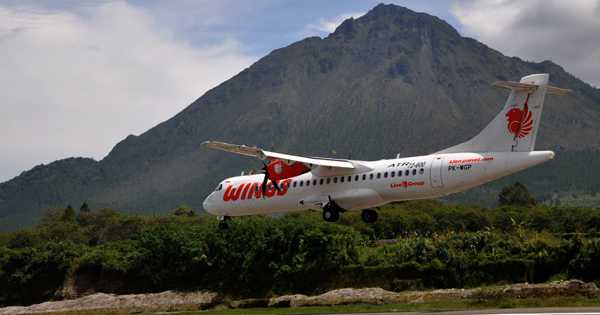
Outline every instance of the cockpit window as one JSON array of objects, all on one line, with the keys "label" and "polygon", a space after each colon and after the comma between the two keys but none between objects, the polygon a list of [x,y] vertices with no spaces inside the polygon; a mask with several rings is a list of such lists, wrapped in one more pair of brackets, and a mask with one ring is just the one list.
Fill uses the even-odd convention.
[{"label": "cockpit window", "polygon": [[218,191],[222,190],[222,186],[224,185],[220,184],[216,187],[215,191]]}]

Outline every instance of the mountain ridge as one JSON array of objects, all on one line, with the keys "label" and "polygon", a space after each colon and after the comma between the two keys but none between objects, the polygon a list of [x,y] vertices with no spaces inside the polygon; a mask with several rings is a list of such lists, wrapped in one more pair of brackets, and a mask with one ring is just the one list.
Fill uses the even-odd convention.
[{"label": "mountain ridge", "polygon": [[597,150],[600,146],[600,91],[576,78],[551,61],[528,62],[516,57],[507,57],[472,38],[463,37],[446,22],[436,17],[397,6],[380,4],[358,19],[347,19],[325,38],[310,37],[273,51],[233,77],[205,93],[179,113],[138,136],[130,135],[115,145],[107,156],[99,161],[67,159],[34,168],[0,185],[0,230],[30,224],[47,208],[87,202],[94,207],[109,207],[132,212],[166,211],[184,203],[198,209],[205,194],[225,176],[231,176],[245,168],[258,166],[260,162],[201,149],[200,142],[210,139],[252,145],[289,153],[343,158],[370,159],[431,153],[470,138],[496,115],[508,95],[489,86],[495,80],[517,80],[524,75],[537,72],[550,72],[552,85],[574,89],[573,95],[566,98],[547,97],[537,148],[571,152]]}]

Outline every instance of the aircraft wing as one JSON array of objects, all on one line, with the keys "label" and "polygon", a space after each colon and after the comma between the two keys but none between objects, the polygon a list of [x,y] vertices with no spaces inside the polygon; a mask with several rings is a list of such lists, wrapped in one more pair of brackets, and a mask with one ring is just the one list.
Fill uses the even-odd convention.
[{"label": "aircraft wing", "polygon": [[299,162],[304,164],[310,168],[317,166],[350,170],[355,168],[355,164],[347,160],[330,159],[322,158],[305,157],[286,154],[267,151],[256,147],[251,147],[244,145],[238,145],[215,141],[206,141],[202,143],[202,145],[209,148],[233,153],[241,155],[254,157],[265,160],[273,160],[275,159],[282,160],[288,164],[292,162]]}]

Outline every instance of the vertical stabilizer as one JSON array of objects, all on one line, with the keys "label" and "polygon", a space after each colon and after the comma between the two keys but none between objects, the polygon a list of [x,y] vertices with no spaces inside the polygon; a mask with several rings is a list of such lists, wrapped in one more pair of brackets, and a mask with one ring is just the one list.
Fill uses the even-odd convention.
[{"label": "vertical stabilizer", "polygon": [[563,95],[569,92],[569,90],[548,86],[549,74],[534,74],[523,77],[519,82],[496,82],[494,85],[512,90],[501,112],[477,135],[468,141],[441,151],[437,153],[478,152],[526,152],[534,150],[535,144],[540,122],[545,96],[547,92],[552,94]]}]

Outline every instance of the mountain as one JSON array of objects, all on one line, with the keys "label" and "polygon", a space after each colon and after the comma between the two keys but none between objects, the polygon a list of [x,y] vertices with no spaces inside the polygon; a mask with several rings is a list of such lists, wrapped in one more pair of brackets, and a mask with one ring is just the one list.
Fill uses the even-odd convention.
[{"label": "mountain", "polygon": [[[311,37],[272,52],[232,78],[204,94],[177,115],[138,136],[130,135],[115,146],[107,157],[100,161],[78,158],[67,159],[36,167],[0,185],[0,229],[12,229],[30,224],[38,219],[44,209],[87,201],[92,208],[107,207],[134,212],[164,212],[183,203],[200,210],[203,197],[225,176],[237,175],[241,170],[260,167],[259,161],[202,149],[199,144],[208,139],[253,145],[288,153],[361,159],[371,159],[429,153],[460,142],[472,136],[496,114],[504,103],[507,93],[490,87],[490,83],[499,80],[516,80],[529,73],[550,72],[552,84],[574,90],[570,97],[547,97],[537,148],[557,150],[558,159],[518,176],[538,195],[548,199],[550,194],[594,192],[600,188],[593,174],[600,170],[596,152],[600,147],[600,91],[576,78],[551,61],[537,63],[506,56],[473,39],[463,37],[447,23],[436,17],[398,6],[380,4],[359,19],[347,19],[327,38]],[[458,198],[489,203],[495,201],[497,187],[492,185]]]}]

